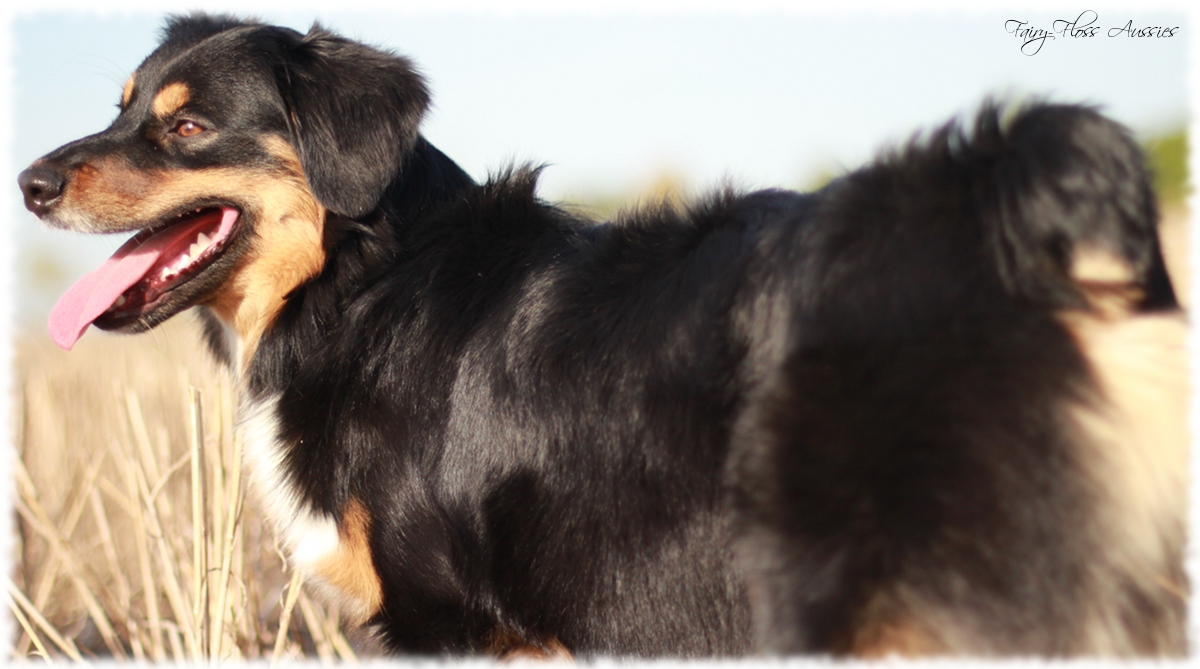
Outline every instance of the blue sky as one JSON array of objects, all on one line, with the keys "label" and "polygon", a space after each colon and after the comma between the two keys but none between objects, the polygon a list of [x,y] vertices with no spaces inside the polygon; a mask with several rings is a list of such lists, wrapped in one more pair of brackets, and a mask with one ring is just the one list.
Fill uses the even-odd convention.
[{"label": "blue sky", "polygon": [[[1053,31],[1055,20],[1074,20],[1088,5],[1057,5],[1050,11],[995,9],[965,12],[915,10],[814,12],[775,9],[735,10],[722,4],[699,11],[629,5],[617,10],[555,11],[533,8],[486,12],[470,8],[439,12],[411,3],[399,11],[320,9],[279,10],[277,5],[255,5],[255,16],[303,30],[316,19],[337,32],[411,56],[431,82],[435,103],[424,127],[425,135],[478,179],[512,161],[545,162],[542,195],[568,201],[639,192],[651,180],[669,173],[699,191],[724,179],[747,188],[804,186],[819,173],[854,167],[882,147],[976,107],[984,95],[1049,95],[1058,100],[1094,102],[1144,136],[1178,126],[1187,120],[1188,18],[1181,12],[1097,8],[1095,37],[1049,39],[1035,56],[1022,54],[1021,39],[1005,29],[1010,18]],[[104,15],[70,9],[16,14],[10,20],[12,150],[7,184],[33,159],[67,141],[102,129],[113,118],[121,84],[155,44],[163,14],[141,9]],[[13,235],[24,250],[16,264],[19,287],[31,257],[57,256],[65,270],[60,278],[20,292],[19,314],[38,317],[68,282],[96,265],[123,240],[85,237],[44,230],[22,209],[13,189],[10,209]],[[1127,23],[1184,27],[1175,38],[1140,40],[1106,33]],[[207,8],[228,10],[239,6],[216,3]]]}]

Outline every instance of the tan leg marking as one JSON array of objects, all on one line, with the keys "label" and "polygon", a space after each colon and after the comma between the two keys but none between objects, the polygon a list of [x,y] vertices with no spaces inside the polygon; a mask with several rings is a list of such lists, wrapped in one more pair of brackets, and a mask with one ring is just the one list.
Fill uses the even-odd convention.
[{"label": "tan leg marking", "polygon": [[343,513],[338,529],[339,543],[336,552],[321,559],[314,566],[314,573],[336,590],[340,602],[354,624],[362,624],[378,611],[382,603],[382,589],[380,580],[374,566],[369,540],[371,519],[366,510],[358,500],[352,500]]},{"label": "tan leg marking", "polygon": [[893,656],[909,658],[950,653],[945,642],[930,630],[929,619],[937,617],[933,612],[909,597],[903,596],[904,590],[902,585],[896,592],[875,594],[859,614],[859,621],[842,653],[862,659],[880,659]]},{"label": "tan leg marking", "polygon": [[850,654],[861,659],[881,659],[894,656],[911,658],[943,654],[947,651],[921,626],[913,620],[900,620],[894,622],[874,624],[858,631],[854,639]]},{"label": "tan leg marking", "polygon": [[537,640],[530,640],[514,630],[504,627],[498,627],[489,634],[484,652],[502,661],[520,661],[527,660],[550,661],[573,661],[572,653],[553,635]]}]

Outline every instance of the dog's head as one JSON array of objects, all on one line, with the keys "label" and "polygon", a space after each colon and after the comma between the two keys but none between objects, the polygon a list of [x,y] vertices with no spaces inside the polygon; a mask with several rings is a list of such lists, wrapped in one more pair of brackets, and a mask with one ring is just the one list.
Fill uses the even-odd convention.
[{"label": "dog's head", "polygon": [[205,304],[245,336],[263,328],[292,289],[318,273],[324,264],[323,229],[327,211],[353,218],[372,213],[418,139],[417,127],[429,100],[423,81],[404,58],[340,38],[316,26],[307,34],[222,16],[194,15],[168,19],[162,43],[139,67],[122,89],[118,115],[108,129],[66,145],[37,160],[18,177],[27,208],[51,226],[89,233],[136,233],[108,262],[79,281],[62,298],[51,316],[51,334],[59,345],[69,349],[92,322],[103,329],[133,332],[149,329],[189,306]]}]

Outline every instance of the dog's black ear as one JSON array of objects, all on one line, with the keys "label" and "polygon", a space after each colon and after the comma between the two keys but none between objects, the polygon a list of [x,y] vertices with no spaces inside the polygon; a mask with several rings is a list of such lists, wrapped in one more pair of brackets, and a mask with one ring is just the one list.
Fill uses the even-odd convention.
[{"label": "dog's black ear", "polygon": [[417,143],[419,122],[429,102],[429,93],[422,78],[405,58],[336,36],[315,24],[307,35],[291,34],[284,44],[282,64],[274,72],[287,110],[292,139],[314,195],[332,212],[356,218],[373,210],[387,187],[398,175],[405,157]]}]

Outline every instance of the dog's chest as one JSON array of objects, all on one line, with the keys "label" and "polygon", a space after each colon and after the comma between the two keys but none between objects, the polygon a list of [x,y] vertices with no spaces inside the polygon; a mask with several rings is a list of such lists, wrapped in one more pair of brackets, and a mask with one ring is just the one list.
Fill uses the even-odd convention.
[{"label": "dog's chest", "polygon": [[364,506],[353,501],[342,510],[340,523],[333,517],[315,509],[296,485],[287,464],[288,445],[282,440],[278,412],[278,395],[257,399],[243,398],[239,408],[239,421],[244,447],[246,470],[252,495],[257,497],[262,510],[274,525],[280,542],[291,564],[305,575],[307,584],[314,586],[325,596],[341,606],[351,619],[362,622],[375,613],[381,604],[381,589],[371,556],[369,541],[370,516]]},{"label": "dog's chest", "polygon": [[273,396],[258,400],[245,400],[241,402],[239,421],[242,433],[247,473],[252,494],[257,496],[262,509],[274,524],[289,558],[299,566],[304,567],[335,549],[337,542],[337,525],[333,518],[314,510],[295,485],[286,467],[286,447],[280,439],[280,427],[277,416],[278,398]]}]

